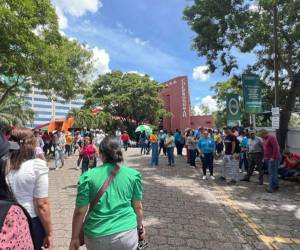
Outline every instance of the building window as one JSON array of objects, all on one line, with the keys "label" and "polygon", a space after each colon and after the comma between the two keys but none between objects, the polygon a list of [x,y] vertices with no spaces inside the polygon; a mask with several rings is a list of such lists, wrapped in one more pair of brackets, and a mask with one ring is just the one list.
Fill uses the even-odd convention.
[{"label": "building window", "polygon": [[68,110],[71,108],[64,106],[56,106],[55,108],[59,110]]},{"label": "building window", "polygon": [[51,118],[47,118],[37,117],[39,118],[35,118],[35,122],[50,122]]},{"label": "building window", "polygon": [[55,115],[60,116],[66,116],[68,112],[55,112]]},{"label": "building window", "polygon": [[72,100],[71,104],[76,105],[78,105],[83,106],[84,104],[84,102],[81,102],[77,101],[79,102],[73,101]]},{"label": "building window", "polygon": [[34,101],[45,102],[50,102],[52,101],[47,98],[33,98]]},{"label": "building window", "polygon": [[52,112],[46,111],[37,111],[35,112],[39,115],[52,115]]},{"label": "building window", "polygon": [[50,109],[53,107],[51,105],[37,104],[33,104],[33,107],[36,108],[41,108]]}]

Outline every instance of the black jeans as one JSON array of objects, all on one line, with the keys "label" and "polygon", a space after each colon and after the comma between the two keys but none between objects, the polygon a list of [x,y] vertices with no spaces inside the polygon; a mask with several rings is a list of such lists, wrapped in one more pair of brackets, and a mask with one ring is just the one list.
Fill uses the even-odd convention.
[{"label": "black jeans", "polygon": [[162,141],[160,141],[159,146],[159,156],[161,152],[161,150],[163,150],[163,154],[166,155],[166,148],[164,146],[164,142]]},{"label": "black jeans", "polygon": [[196,158],[196,150],[194,149],[188,149],[188,151],[190,158],[189,156],[189,161],[190,165],[195,167],[196,166],[195,162]]},{"label": "black jeans", "polygon": [[90,160],[93,161],[93,165],[90,167],[92,168],[96,167],[97,161],[96,157],[92,158],[87,157],[83,157],[82,160],[82,173],[83,173],[89,169],[89,164]]},{"label": "black jeans", "polygon": [[263,182],[263,173],[264,175],[263,168],[263,154],[261,153],[249,153],[248,156],[248,169],[246,177],[249,180],[252,175],[254,171],[256,165],[257,167],[257,168],[259,172],[259,181],[261,185]]},{"label": "black jeans", "polygon": [[32,235],[34,245],[34,249],[41,249],[41,246],[42,248],[44,238],[46,235],[45,231],[39,218],[40,217],[34,217],[36,218],[31,218],[31,222],[32,226],[33,236]]},{"label": "black jeans", "polygon": [[65,155],[66,153],[69,157],[71,154],[71,145],[67,144],[65,146]]},{"label": "black jeans", "polygon": [[128,141],[123,141],[123,145],[126,152],[128,148]]},{"label": "black jeans", "polygon": [[206,173],[208,167],[211,176],[213,176],[213,160],[214,158],[212,153],[204,153],[203,155],[205,156],[201,157],[202,163],[203,174],[205,177]]}]

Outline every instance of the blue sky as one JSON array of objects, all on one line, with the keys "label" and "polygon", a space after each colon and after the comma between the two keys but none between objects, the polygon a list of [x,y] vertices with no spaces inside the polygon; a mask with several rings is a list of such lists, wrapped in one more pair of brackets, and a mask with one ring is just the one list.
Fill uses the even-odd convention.
[{"label": "blue sky", "polygon": [[[226,79],[219,70],[213,74],[204,75],[205,63],[205,58],[200,58],[191,48],[192,40],[195,35],[190,29],[186,22],[182,18],[182,12],[185,6],[192,2],[183,0],[84,0],[52,0],[60,20],[60,28],[63,33],[85,43],[94,50],[97,61],[98,72],[104,73],[110,70],[135,71],[148,74],[156,80],[162,82],[180,75],[187,75],[189,79],[192,105],[197,106],[202,103],[212,106],[216,105],[211,98],[212,93],[209,88],[218,81]],[[245,65],[248,57],[240,57],[240,64]]]}]

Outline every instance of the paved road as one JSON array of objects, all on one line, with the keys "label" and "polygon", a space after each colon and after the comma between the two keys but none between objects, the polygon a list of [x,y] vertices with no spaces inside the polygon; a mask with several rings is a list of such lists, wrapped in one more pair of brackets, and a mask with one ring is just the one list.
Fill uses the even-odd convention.
[{"label": "paved road", "polygon": [[[151,245],[150,249],[212,249],[217,250],[226,249],[230,250],[239,249],[300,249],[300,184],[286,182],[281,184],[280,193],[268,194],[264,192],[264,187],[258,186],[257,176],[253,176],[253,182],[247,183],[241,182],[234,186],[229,186],[218,181],[202,180],[202,175],[200,169],[192,169],[187,166],[183,157],[177,157],[175,168],[167,168],[166,159],[162,156],[159,168],[149,168],[149,156],[140,156],[138,149],[130,149],[125,155],[127,164],[141,171],[143,175],[145,222],[147,237]],[[71,223],[76,193],[76,185],[80,172],[75,169],[76,156],[66,160],[66,167],[61,170],[50,172],[50,196],[53,222],[55,231],[54,236],[54,250],[68,249],[71,233]],[[216,177],[220,169],[216,166]]]}]

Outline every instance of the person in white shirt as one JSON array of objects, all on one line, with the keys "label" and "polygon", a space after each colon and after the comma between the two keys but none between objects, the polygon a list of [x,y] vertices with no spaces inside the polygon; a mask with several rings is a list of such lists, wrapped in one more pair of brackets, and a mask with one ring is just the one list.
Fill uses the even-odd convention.
[{"label": "person in white shirt", "polygon": [[11,167],[7,177],[8,183],[18,202],[27,210],[30,215],[34,234],[34,249],[51,249],[52,243],[53,232],[52,228],[50,210],[48,198],[48,172],[49,170],[45,161],[40,159],[35,159],[35,149],[36,143],[35,138],[31,130],[26,128],[16,128],[12,130],[10,139],[19,144],[20,149],[11,153],[10,163]]}]

